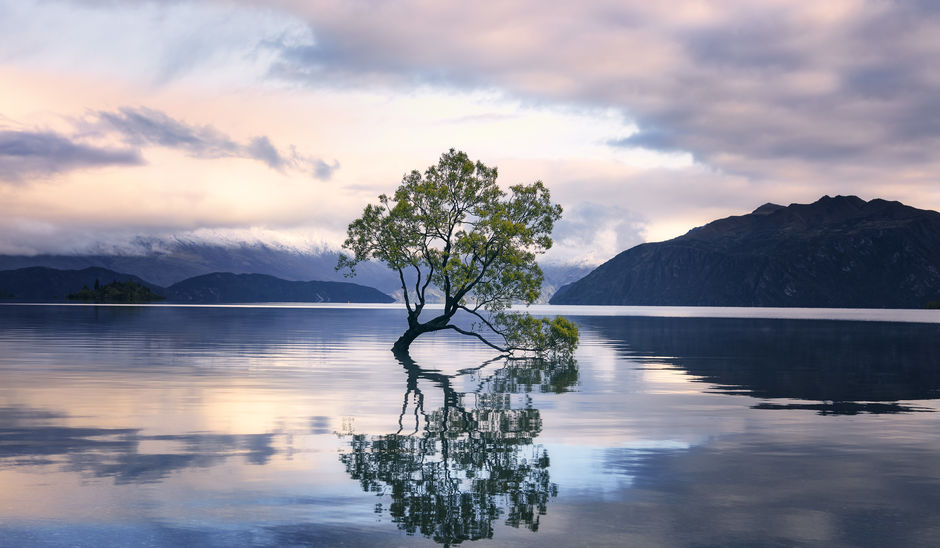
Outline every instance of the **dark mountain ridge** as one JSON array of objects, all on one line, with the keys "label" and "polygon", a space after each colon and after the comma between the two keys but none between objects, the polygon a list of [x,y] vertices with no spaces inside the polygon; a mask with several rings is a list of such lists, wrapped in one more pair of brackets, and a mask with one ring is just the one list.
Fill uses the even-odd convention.
[{"label": "dark mountain ridge", "polygon": [[43,267],[28,267],[14,270],[0,271],[0,293],[6,295],[5,299],[19,301],[65,301],[69,294],[78,292],[83,287],[91,288],[97,284],[106,285],[115,282],[135,282],[157,293],[162,292],[162,288],[133,275],[121,273],[98,267],[90,267],[79,270],[61,270]]},{"label": "dark mountain ridge", "polygon": [[[314,280],[344,281],[343,274],[335,271],[337,252],[327,250],[314,250],[304,251],[260,243],[244,243],[236,245],[226,245],[177,240],[142,241],[133,252],[110,253],[16,255],[0,255],[0,269],[7,270],[38,266],[64,270],[76,270],[88,267],[99,267],[119,272],[129,273],[166,287],[189,278],[215,272],[261,273],[292,281]],[[383,279],[388,270],[366,264],[360,274],[361,283],[376,287],[397,283],[397,277],[388,282]]]},{"label": "dark mountain ridge", "polygon": [[818,307],[922,308],[930,301],[940,300],[940,213],[879,199],[866,201],[854,196],[824,197],[812,204],[765,204],[749,214],[719,219],[666,242],[642,244],[623,252],[578,281],[559,290],[549,302],[556,304]]},{"label": "dark mountain ridge", "polygon": [[372,288],[353,283],[325,281],[295,281],[283,280],[269,275],[257,274],[213,273],[190,278],[166,288],[166,297],[173,302],[223,303],[242,302],[370,302],[387,303],[394,302],[393,298]]},{"label": "dark mountain ridge", "polygon": [[91,267],[79,270],[61,270],[44,267],[30,267],[0,272],[0,295],[4,300],[20,302],[66,302],[68,295],[80,292],[83,287],[90,288],[118,282],[136,282],[170,302],[185,303],[309,302],[334,302],[383,303],[394,302],[393,298],[373,288],[353,283],[322,281],[289,281],[266,275],[254,274],[212,273],[187,279],[167,287],[158,286],[135,276],[97,267]]}]

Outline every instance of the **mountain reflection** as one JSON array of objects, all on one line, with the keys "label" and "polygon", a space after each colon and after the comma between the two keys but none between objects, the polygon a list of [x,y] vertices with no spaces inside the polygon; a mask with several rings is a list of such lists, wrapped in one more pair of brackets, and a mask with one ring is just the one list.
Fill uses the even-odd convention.
[{"label": "mountain reflection", "polygon": [[764,402],[751,407],[755,409],[792,410],[814,410],[820,415],[856,415],[861,413],[878,414],[890,414],[924,412],[933,412],[930,408],[903,405],[896,403],[847,402],[798,403],[794,404],[776,404]]},{"label": "mountain reflection", "polygon": [[[492,362],[450,375],[422,368],[410,359],[404,358],[399,360],[407,373],[406,389],[397,433],[375,436],[352,434],[349,443],[351,451],[339,457],[350,476],[359,481],[363,490],[390,497],[388,506],[377,505],[376,512],[386,511],[399,528],[410,534],[420,534],[444,545],[493,537],[493,523],[500,518],[509,526],[537,531],[549,499],[557,494],[557,487],[549,478],[549,455],[543,447],[533,442],[543,428],[539,410],[533,407],[529,392],[565,392],[578,382],[578,369],[575,361],[501,360],[496,370],[486,375],[481,374]],[[429,382],[443,392],[443,407],[427,411],[421,381]],[[476,384],[472,391],[460,392],[455,387],[459,379]]]},{"label": "mountain reflection", "polygon": [[934,399],[940,395],[940,352],[940,324],[747,319],[591,317],[582,319],[583,324],[598,331],[616,345],[631,359],[678,367],[689,373],[693,380],[714,385],[712,392],[747,395],[758,399],[798,399],[813,403],[762,403],[754,406],[760,409],[804,409],[817,411],[820,415],[839,415],[865,413],[899,413],[930,410],[896,403],[900,401]]}]

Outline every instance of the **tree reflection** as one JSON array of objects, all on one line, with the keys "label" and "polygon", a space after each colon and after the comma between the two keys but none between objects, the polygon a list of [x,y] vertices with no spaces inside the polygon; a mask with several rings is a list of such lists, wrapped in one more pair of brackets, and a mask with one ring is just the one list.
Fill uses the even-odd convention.
[{"label": "tree reflection", "polygon": [[[423,369],[407,356],[398,357],[407,374],[406,390],[397,433],[374,436],[358,434],[350,436],[351,451],[340,457],[351,477],[359,481],[365,491],[389,496],[392,502],[384,509],[398,527],[410,534],[418,533],[445,545],[492,537],[494,522],[502,517],[509,526],[538,530],[541,516],[546,514],[548,500],[557,494],[557,486],[550,481],[548,452],[533,441],[543,428],[539,410],[533,407],[530,392],[564,392],[578,382],[578,372],[575,360],[549,361],[540,359],[502,360],[495,372],[482,375],[496,360],[454,375]],[[427,412],[420,381],[428,381],[443,391],[443,407]],[[453,386],[461,376],[477,385],[472,391],[460,392]],[[384,511],[380,503],[375,511]]]}]

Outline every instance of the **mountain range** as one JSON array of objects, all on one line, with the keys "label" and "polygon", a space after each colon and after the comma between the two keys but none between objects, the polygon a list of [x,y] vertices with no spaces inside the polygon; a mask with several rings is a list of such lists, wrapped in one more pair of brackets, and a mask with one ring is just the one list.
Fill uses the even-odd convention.
[{"label": "mountain range", "polygon": [[578,281],[561,288],[549,301],[553,304],[807,307],[920,308],[940,299],[940,213],[880,199],[866,201],[855,196],[826,196],[811,204],[764,204],[749,214],[716,220],[669,241],[638,245],[615,256]]},{"label": "mountain range", "polygon": [[[597,268],[588,265],[544,263],[543,300],[556,304],[917,308],[940,301],[940,213],[878,199],[866,201],[854,196],[825,196],[813,204],[762,205],[749,214],[719,219],[666,242],[641,244],[623,252]],[[0,255],[0,286],[0,298],[56,300],[86,284],[135,281],[170,299],[183,302],[312,301],[382,301],[403,298],[396,274],[378,263],[362,263],[352,279],[335,270],[337,252],[325,249],[307,251],[260,243],[220,244],[182,240],[148,241],[133,253],[110,253],[63,255]],[[364,289],[375,288],[378,295],[365,296],[346,284]]]},{"label": "mountain range", "polygon": [[0,271],[0,291],[5,299],[13,299],[17,301],[43,302],[65,300],[67,295],[77,292],[83,287],[92,288],[99,284],[106,285],[115,282],[135,282],[161,295],[164,289],[137,276],[121,273],[98,267],[91,267],[79,270],[64,270],[41,267],[28,267],[14,270]]},{"label": "mountain range", "polygon": [[[288,247],[260,243],[218,244],[175,239],[143,241],[133,252],[42,255],[0,255],[0,271],[40,266],[62,270],[79,270],[91,267],[97,267],[132,275],[162,287],[168,287],[187,279],[218,272],[241,274],[262,274],[288,281],[301,281],[314,280],[340,282],[353,282],[377,289],[402,301],[400,282],[396,274],[381,264],[370,262],[358,264],[355,277],[348,278],[335,270],[339,253],[328,249],[301,250]],[[582,277],[593,269],[594,265],[547,263],[541,265],[545,278],[542,302],[547,302],[559,287]]]},{"label": "mountain range", "polygon": [[322,281],[290,281],[263,274],[210,273],[184,280],[166,288],[165,296],[172,302],[215,303],[238,302],[328,302],[387,303],[394,302],[393,298],[373,288],[348,282]]},{"label": "mountain range", "polygon": [[102,286],[115,282],[135,282],[174,303],[238,303],[261,302],[332,302],[383,303],[394,302],[393,298],[373,288],[347,282],[319,281],[289,281],[267,275],[255,274],[214,273],[190,278],[164,288],[136,276],[98,267],[90,267],[79,270],[62,270],[43,267],[29,267],[0,272],[0,298],[24,302],[53,302],[66,300],[68,295],[76,293],[84,287],[88,288]]}]

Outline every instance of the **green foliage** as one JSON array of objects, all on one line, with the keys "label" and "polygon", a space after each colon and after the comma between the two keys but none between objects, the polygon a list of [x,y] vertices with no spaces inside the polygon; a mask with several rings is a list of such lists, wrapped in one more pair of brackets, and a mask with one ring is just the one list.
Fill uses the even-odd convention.
[{"label": "green foliage", "polygon": [[926,308],[929,309],[940,309],[940,301],[931,301],[927,303]]},{"label": "green foliage", "polygon": [[578,344],[579,336],[579,331],[576,325],[565,317],[557,316],[552,319],[545,318],[537,319],[527,314],[499,313],[493,317],[493,323],[503,335],[511,349],[533,352],[538,356],[563,357],[572,355]]},{"label": "green foliage", "polygon": [[79,291],[68,295],[68,299],[102,303],[144,303],[164,299],[164,297],[154,293],[148,288],[134,281],[121,282],[117,281],[101,286],[96,279],[94,291],[85,286]]},{"label": "green foliage", "polygon": [[577,325],[566,318],[561,316],[557,316],[552,320],[547,322],[548,336],[548,341],[547,348],[552,350],[559,354],[566,355],[571,355],[577,347],[579,340],[579,331]]},{"label": "green foliage", "polygon": [[[349,224],[344,247],[352,254],[340,256],[337,269],[345,269],[353,276],[357,263],[375,259],[398,272],[408,316],[409,331],[395,344],[398,351],[406,348],[415,337],[425,332],[449,329],[472,335],[501,350],[508,349],[487,341],[479,332],[466,332],[448,322],[460,309],[475,316],[489,329],[500,335],[500,330],[483,315],[507,310],[514,302],[532,303],[539,297],[543,275],[534,259],[552,246],[551,232],[563,209],[551,201],[549,192],[542,182],[510,186],[508,192],[497,185],[497,169],[470,160],[465,153],[451,149],[423,173],[415,170],[405,176],[393,196],[380,195],[377,203],[366,206],[361,217]],[[444,313],[424,323],[418,319],[427,302],[428,289],[433,286],[443,297]],[[544,341],[565,343],[573,332],[559,324],[557,336]]]}]

